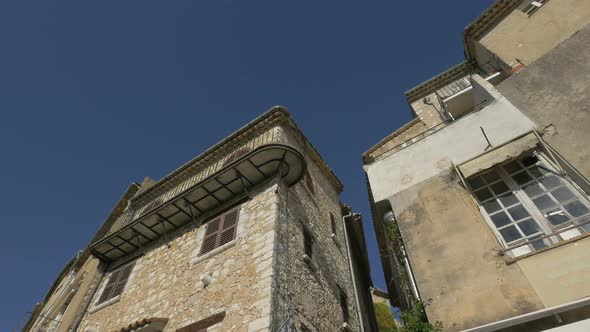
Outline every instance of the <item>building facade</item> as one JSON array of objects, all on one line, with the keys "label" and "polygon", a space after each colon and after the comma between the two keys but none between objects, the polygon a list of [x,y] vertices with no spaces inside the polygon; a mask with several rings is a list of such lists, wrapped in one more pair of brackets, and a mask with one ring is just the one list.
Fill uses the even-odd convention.
[{"label": "building facade", "polygon": [[370,300],[367,254],[359,216],[340,203],[341,183],[295,124],[286,109],[277,106],[157,182],[148,178],[140,184],[133,184],[117,205],[89,246],[66,267],[45,299],[36,309],[25,331],[183,331],[370,331],[374,320],[372,308],[365,306]]},{"label": "building facade", "polygon": [[375,226],[390,298],[394,305],[407,309],[417,301],[433,302],[425,308],[430,322],[441,321],[446,331],[543,331],[547,329],[585,331],[590,317],[590,184],[589,132],[590,124],[590,25],[590,2],[570,0],[527,1],[498,0],[463,32],[466,61],[406,92],[413,119],[367,151],[363,156]]}]

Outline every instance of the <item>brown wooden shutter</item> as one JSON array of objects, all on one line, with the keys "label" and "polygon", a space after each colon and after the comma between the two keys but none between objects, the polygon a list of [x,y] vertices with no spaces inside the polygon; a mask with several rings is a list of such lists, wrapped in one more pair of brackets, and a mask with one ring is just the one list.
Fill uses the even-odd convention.
[{"label": "brown wooden shutter", "polygon": [[204,237],[200,255],[204,254],[235,239],[237,226],[239,217],[239,206],[226,212],[207,223],[207,229]]},{"label": "brown wooden shutter", "polygon": [[98,302],[99,304],[117,296],[122,293],[130,276],[136,261],[132,261],[112,271],[108,281],[100,297]]}]

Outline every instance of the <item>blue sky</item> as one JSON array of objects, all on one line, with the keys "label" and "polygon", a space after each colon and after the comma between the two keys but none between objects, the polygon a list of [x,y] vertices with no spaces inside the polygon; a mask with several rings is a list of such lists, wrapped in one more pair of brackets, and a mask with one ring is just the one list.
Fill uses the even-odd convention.
[{"label": "blue sky", "polygon": [[0,276],[0,331],[10,331],[35,302],[40,301],[65,263],[80,249],[84,247],[129,184],[146,176],[160,178],[275,104],[284,105],[345,185],[342,200],[364,215],[375,285],[385,288],[372,225],[360,154],[410,119],[410,113],[402,92],[463,60],[461,32],[493,0],[433,1],[215,1],[60,1],[5,1],[0,4],[0,126],[1,226],[0,257],[3,267]]}]

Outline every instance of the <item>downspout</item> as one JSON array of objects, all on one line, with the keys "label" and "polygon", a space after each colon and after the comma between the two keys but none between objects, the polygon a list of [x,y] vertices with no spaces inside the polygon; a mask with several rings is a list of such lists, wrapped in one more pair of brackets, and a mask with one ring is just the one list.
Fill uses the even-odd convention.
[{"label": "downspout", "polygon": [[361,311],[360,303],[358,295],[358,292],[356,284],[356,280],[353,266],[352,259],[348,237],[348,234],[346,224],[346,220],[352,218],[357,214],[352,213],[351,209],[348,209],[349,213],[343,216],[342,221],[344,232],[345,242],[349,264],[349,267],[351,275],[354,293],[355,300],[357,308],[357,314],[359,322],[360,332],[364,332],[364,326]]},{"label": "downspout", "polygon": [[[421,301],[414,275],[408,259],[407,253],[406,252],[403,243],[400,246],[402,252],[404,263],[410,282],[413,294],[416,300]],[[396,223],[397,221],[393,212],[394,211],[388,211],[382,216],[386,224],[392,223]]]},{"label": "downspout", "polygon": [[77,332],[79,327],[86,312],[87,312],[91,302],[95,295],[105,275],[104,267],[100,266],[103,263],[100,263],[99,268],[99,273],[94,284],[93,285],[88,297],[85,300],[82,308],[77,315],[72,326],[68,330],[68,332]]}]

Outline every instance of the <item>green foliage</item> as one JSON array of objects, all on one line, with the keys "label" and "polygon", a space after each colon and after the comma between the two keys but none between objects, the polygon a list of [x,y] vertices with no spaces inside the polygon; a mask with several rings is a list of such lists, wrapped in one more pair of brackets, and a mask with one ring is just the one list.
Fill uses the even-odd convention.
[{"label": "green foliage", "polygon": [[383,303],[375,303],[374,305],[375,311],[379,332],[393,332],[397,331],[397,327],[395,321],[395,319],[391,310],[388,305],[389,304]]},{"label": "green foliage", "polygon": [[438,321],[433,325],[428,322],[425,312],[425,307],[431,303],[431,300],[427,300],[429,301],[425,304],[421,302],[415,302],[411,309],[402,312],[402,319],[405,325],[399,330],[402,332],[443,332],[443,327],[442,322]]}]

